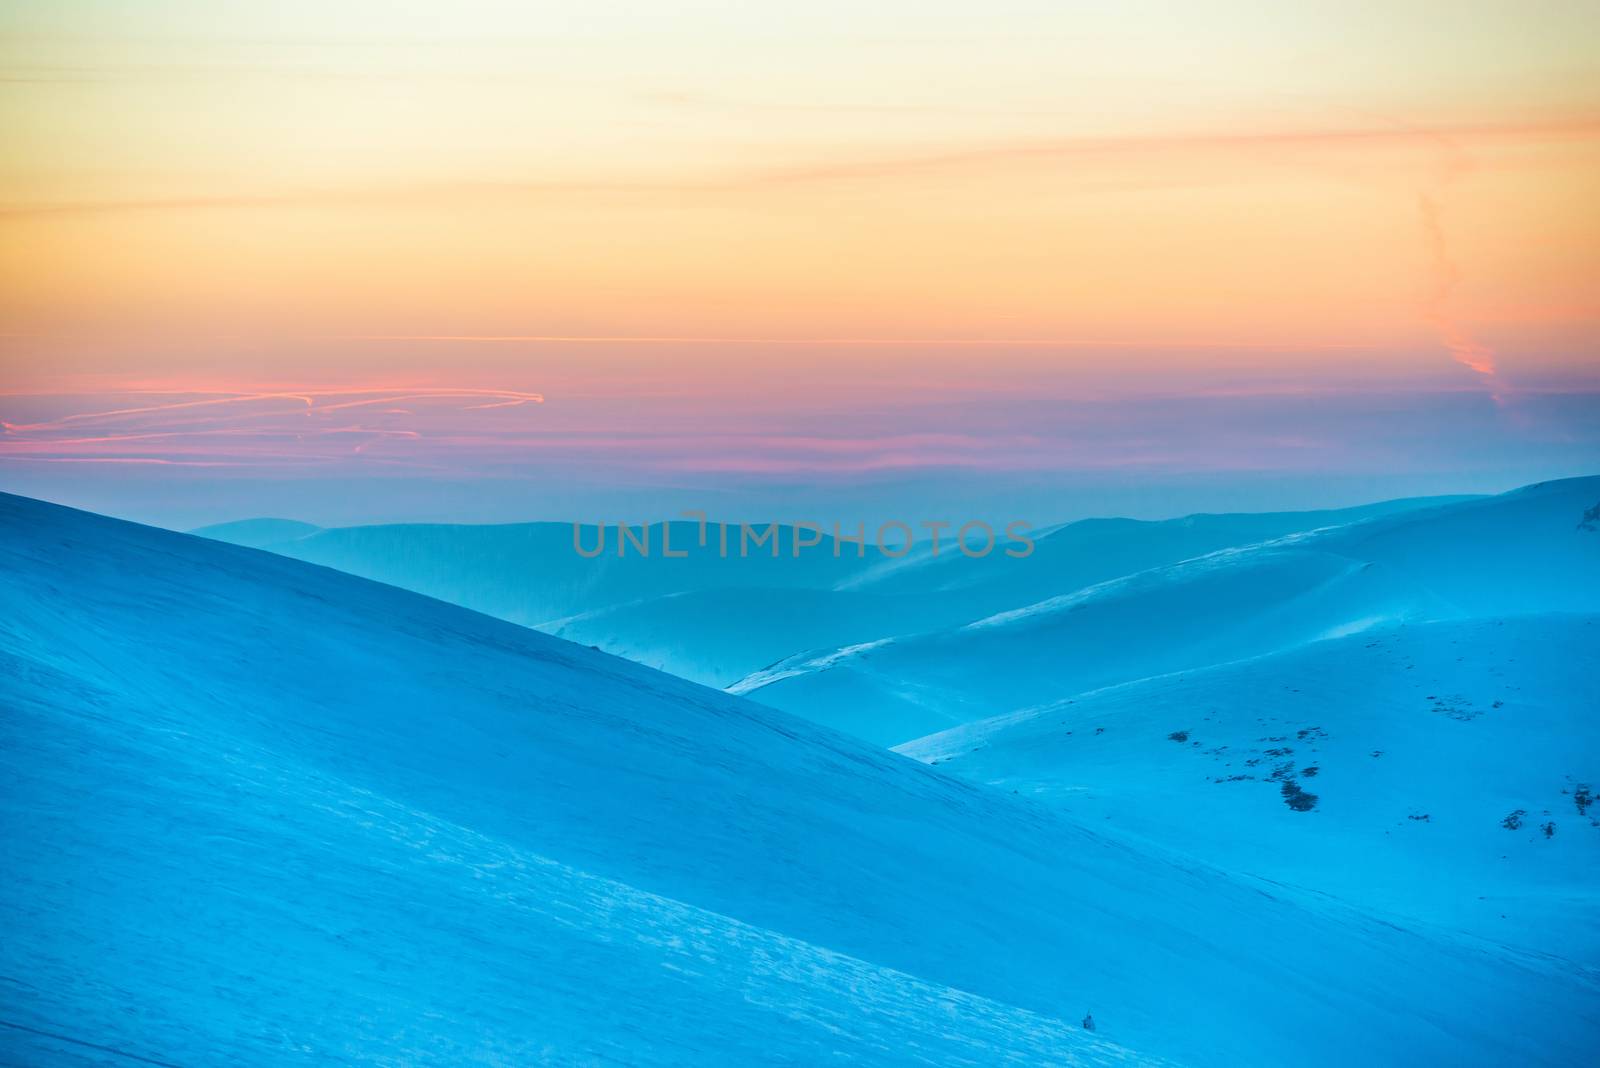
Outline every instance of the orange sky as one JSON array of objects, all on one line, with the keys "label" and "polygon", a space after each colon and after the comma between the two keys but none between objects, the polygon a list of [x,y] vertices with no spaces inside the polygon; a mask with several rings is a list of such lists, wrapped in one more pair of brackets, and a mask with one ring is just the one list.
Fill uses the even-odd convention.
[{"label": "orange sky", "polygon": [[[1157,5],[922,5],[755,17],[742,5],[468,4],[441,23],[430,5],[168,4],[12,5],[2,25],[7,156],[0,177],[0,309],[10,334],[95,337],[105,372],[127,371],[104,346],[221,336],[278,337],[287,366],[307,336],[459,335],[1067,339],[1169,345],[1173,362],[1193,360],[1185,344],[1380,345],[1438,356],[1470,334],[1509,370],[1592,360],[1600,266],[1600,70],[1575,41],[1597,37],[1592,4],[1444,4],[1208,5],[1204,20]],[[23,382],[61,372],[69,348],[7,346],[9,374]],[[383,354],[355,345],[337,355],[358,376],[381,366]]]},{"label": "orange sky", "polygon": [[[0,25],[0,392],[86,394],[79,414],[126,403],[119,390],[480,389],[542,392],[540,419],[600,398],[623,423],[722,419],[731,408],[781,415],[973,394],[1099,396],[1322,388],[1475,390],[1502,408],[1520,393],[1595,387],[1600,357],[1600,7],[1579,2],[1045,3],[468,2],[451,5],[372,0],[219,4],[205,0],[7,4]],[[3,422],[31,426],[38,413],[5,411]],[[10,436],[0,453],[37,448]]]}]

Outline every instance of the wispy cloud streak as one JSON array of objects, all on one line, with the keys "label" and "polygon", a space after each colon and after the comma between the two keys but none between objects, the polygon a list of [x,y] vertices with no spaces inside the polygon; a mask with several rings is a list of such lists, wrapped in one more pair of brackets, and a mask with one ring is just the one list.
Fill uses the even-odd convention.
[{"label": "wispy cloud streak", "polygon": [[1459,282],[1460,272],[1451,255],[1437,200],[1424,191],[1418,195],[1418,205],[1425,242],[1433,265],[1434,282],[1425,304],[1425,317],[1434,327],[1453,358],[1464,366],[1487,379],[1494,380],[1498,373],[1492,348],[1475,340],[1467,329],[1454,315],[1451,305],[1451,297]]},{"label": "wispy cloud streak", "polygon": [[1444,125],[1429,127],[1335,127],[1227,132],[1204,131],[1106,137],[1069,137],[955,146],[937,151],[870,158],[833,158],[723,174],[556,179],[537,177],[490,181],[441,181],[411,184],[265,190],[218,194],[0,203],[0,219],[128,212],[217,210],[314,206],[357,207],[372,205],[477,202],[534,195],[660,194],[665,195],[721,194],[842,181],[884,179],[977,166],[1121,157],[1281,151],[1326,151],[1421,147],[1444,141],[1455,143],[1519,144],[1600,138],[1600,114],[1585,113],[1539,121]]},{"label": "wispy cloud streak", "polygon": [[1430,130],[1425,134],[1437,151],[1437,177],[1432,188],[1423,188],[1417,194],[1417,207],[1426,254],[1431,266],[1432,280],[1423,304],[1423,317],[1433,328],[1453,360],[1482,377],[1497,403],[1503,402],[1509,389],[1500,378],[1494,351],[1475,338],[1460,317],[1453,300],[1461,276],[1442,217],[1440,199],[1449,186],[1472,169],[1471,160],[1461,142],[1442,131]]},{"label": "wispy cloud streak", "polygon": [[[469,388],[379,389],[355,388],[224,393],[209,396],[183,391],[162,402],[96,408],[28,420],[0,420],[0,461],[83,463],[138,463],[195,466],[329,465],[351,461],[437,468],[437,457],[429,454],[429,439],[458,432],[490,409],[520,408],[543,403],[543,394],[524,391]],[[58,407],[74,396],[12,395],[11,403]],[[360,423],[325,421],[334,416],[350,417],[354,409],[370,409]],[[412,446],[406,451],[371,455],[380,446]],[[216,413],[195,419],[198,410]],[[409,402],[410,408],[395,408],[396,402]]]}]

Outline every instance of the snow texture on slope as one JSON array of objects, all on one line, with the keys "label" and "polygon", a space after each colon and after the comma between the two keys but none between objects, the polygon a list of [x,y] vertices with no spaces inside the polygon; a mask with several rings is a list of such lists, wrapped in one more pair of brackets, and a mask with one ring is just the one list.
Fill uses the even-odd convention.
[{"label": "snow texture on slope", "polygon": [[961,727],[901,746],[898,750],[979,782],[1041,799],[1093,825],[1192,853],[1218,866],[1336,895],[1346,901],[1600,964],[1600,809],[1591,802],[1600,785],[1600,616],[1548,614],[1383,628],[1248,660],[1123,684]]}]

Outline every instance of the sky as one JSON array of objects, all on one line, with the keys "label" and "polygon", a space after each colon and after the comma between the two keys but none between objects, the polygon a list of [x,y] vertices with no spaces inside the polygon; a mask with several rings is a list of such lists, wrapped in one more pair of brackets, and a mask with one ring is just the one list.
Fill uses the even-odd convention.
[{"label": "sky", "polygon": [[1576,2],[1042,3],[490,3],[5,0],[0,23],[0,488],[178,527],[268,513],[323,522],[653,519],[694,507],[737,518],[982,517],[1048,523],[1090,514],[1322,506],[1407,494],[1491,491],[1600,468],[1600,5]]}]

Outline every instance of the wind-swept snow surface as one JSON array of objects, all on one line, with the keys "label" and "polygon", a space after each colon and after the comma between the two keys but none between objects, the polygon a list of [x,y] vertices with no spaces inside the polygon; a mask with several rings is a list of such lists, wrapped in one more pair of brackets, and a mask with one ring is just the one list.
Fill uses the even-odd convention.
[{"label": "wind-swept snow surface", "polygon": [[[167,1063],[370,1062],[1095,1064],[1166,1057],[1183,1063],[1581,1063],[1600,1036],[1600,987],[1591,968],[1386,918],[1105,838],[1031,800],[980,787],[760,706],[435,601],[270,555],[6,496],[0,499],[0,709],[6,879],[0,882],[0,1054],[23,1063],[97,1063],[121,1054]],[[1093,1036],[1073,1024],[1088,1011],[1099,1025]]]},{"label": "wind-swept snow surface", "polygon": [[1088,824],[1189,852],[1219,866],[1337,895],[1341,899],[1594,963],[1600,958],[1600,804],[1600,616],[1552,614],[1383,628],[1240,662],[1110,687],[1007,716],[966,725],[900,747],[901,751],[977,781],[1044,800]]}]

